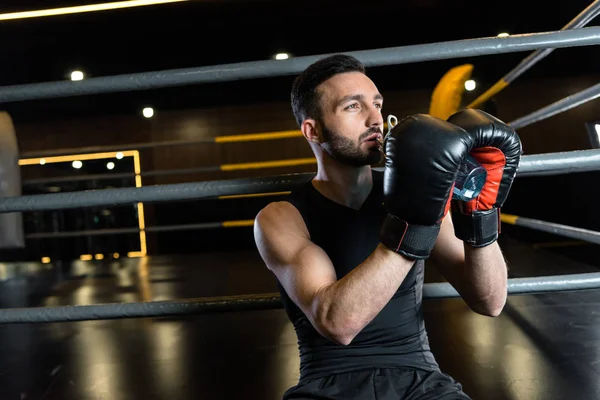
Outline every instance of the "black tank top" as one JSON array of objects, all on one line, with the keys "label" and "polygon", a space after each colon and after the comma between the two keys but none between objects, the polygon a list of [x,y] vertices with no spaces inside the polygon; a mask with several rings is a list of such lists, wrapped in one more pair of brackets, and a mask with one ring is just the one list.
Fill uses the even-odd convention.
[{"label": "black tank top", "polygon": [[[424,262],[417,260],[391,300],[371,322],[346,346],[338,344],[324,337],[317,332],[305,315],[289,297],[282,286],[278,284],[284,308],[293,324],[298,338],[300,358],[300,379],[310,379],[332,374],[372,367],[409,367],[430,370],[440,369],[430,349],[422,315],[422,297]],[[363,262],[375,249],[379,243],[379,230],[385,215],[383,204],[383,173],[373,170],[373,189],[361,208],[356,210],[338,204],[324,196],[309,182],[294,190],[286,200],[296,207],[304,219],[312,241],[323,249],[331,259],[339,279]]]}]

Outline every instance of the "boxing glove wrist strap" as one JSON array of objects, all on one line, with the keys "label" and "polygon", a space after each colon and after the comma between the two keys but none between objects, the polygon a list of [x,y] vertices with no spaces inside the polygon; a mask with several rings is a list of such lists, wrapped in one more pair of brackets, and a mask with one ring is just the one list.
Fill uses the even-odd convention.
[{"label": "boxing glove wrist strap", "polygon": [[388,214],[382,225],[380,235],[381,243],[392,250],[410,259],[427,259],[432,251],[440,229],[440,225],[419,225],[409,224],[405,221],[393,215]]},{"label": "boxing glove wrist strap", "polygon": [[455,209],[451,213],[453,223],[456,237],[462,240],[467,244],[473,247],[484,247],[493,243],[497,240],[500,229],[500,211],[495,207],[490,210],[482,211],[475,211],[471,214],[464,214]]}]

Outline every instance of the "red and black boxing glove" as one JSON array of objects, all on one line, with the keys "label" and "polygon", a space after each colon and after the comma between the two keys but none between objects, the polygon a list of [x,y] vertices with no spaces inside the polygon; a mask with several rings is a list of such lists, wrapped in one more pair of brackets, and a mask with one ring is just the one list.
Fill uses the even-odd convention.
[{"label": "red and black boxing glove", "polygon": [[515,130],[500,120],[480,110],[474,109],[464,109],[447,118],[449,122],[464,129],[473,138],[474,142],[470,155],[487,170],[487,178],[479,195],[475,198],[467,202],[455,199],[451,201],[451,215],[455,231],[455,235],[469,245],[475,247],[483,247],[495,242],[500,232],[500,211],[508,195],[518,168],[522,151],[521,141]]}]

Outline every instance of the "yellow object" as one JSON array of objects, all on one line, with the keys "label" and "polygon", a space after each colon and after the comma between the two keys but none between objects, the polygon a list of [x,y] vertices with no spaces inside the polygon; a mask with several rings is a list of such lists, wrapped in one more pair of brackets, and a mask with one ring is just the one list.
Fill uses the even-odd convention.
[{"label": "yellow object", "polygon": [[[76,154],[64,156],[57,156],[41,158],[30,158],[20,159],[17,163],[21,166],[32,165],[44,165],[54,163],[103,159],[110,159],[114,158],[121,159],[124,157],[133,157],[135,177],[135,184],[137,188],[142,187],[141,170],[141,165],[139,151],[135,150],[129,151],[81,154]],[[144,209],[143,203],[139,202],[137,208],[140,243],[140,251],[129,252],[127,256],[131,258],[138,257],[145,257],[147,254]],[[83,261],[92,260],[94,256],[85,254],[79,258]]]},{"label": "yellow object", "polygon": [[261,140],[268,140],[298,137],[302,136],[301,130],[294,130],[292,131],[286,131],[263,133],[248,134],[234,135],[228,135],[218,136],[214,138],[215,143],[240,142],[252,141]]},{"label": "yellow object", "polygon": [[127,1],[112,2],[106,3],[85,5],[41,10],[6,13],[0,14],[0,21],[9,20],[44,17],[62,15],[102,11],[153,5],[189,1],[187,0],[129,0]]},{"label": "yellow object", "polygon": [[461,105],[465,82],[470,79],[473,68],[472,64],[464,64],[451,69],[441,78],[433,92],[431,100],[429,114],[435,117],[445,120],[451,115],[458,111]]},{"label": "yellow object", "polygon": [[298,159],[279,160],[260,162],[241,163],[231,164],[224,164],[219,167],[223,171],[243,170],[250,169],[256,169],[277,167],[296,166],[301,165],[316,164],[316,158],[302,158]]},{"label": "yellow object", "polygon": [[240,227],[253,226],[254,224],[254,220],[240,220],[236,221],[223,221],[222,226],[227,228],[232,227]]},{"label": "yellow object", "polygon": [[516,225],[516,223],[519,218],[519,217],[514,215],[508,214],[501,214],[501,222],[506,223],[512,225]]},{"label": "yellow object", "polygon": [[497,82],[489,89],[468,105],[467,108],[475,108],[480,106],[496,94],[498,93],[510,84],[502,79]]}]

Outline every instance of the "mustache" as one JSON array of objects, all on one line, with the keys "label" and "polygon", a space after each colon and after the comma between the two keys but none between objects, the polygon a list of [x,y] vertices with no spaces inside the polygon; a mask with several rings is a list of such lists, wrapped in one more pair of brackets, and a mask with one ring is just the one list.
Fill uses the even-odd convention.
[{"label": "mustache", "polygon": [[381,129],[377,128],[369,128],[368,130],[363,133],[359,136],[359,141],[363,141],[365,139],[369,136],[376,133],[380,134],[383,136]]}]

